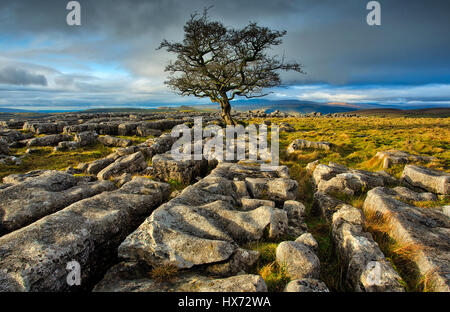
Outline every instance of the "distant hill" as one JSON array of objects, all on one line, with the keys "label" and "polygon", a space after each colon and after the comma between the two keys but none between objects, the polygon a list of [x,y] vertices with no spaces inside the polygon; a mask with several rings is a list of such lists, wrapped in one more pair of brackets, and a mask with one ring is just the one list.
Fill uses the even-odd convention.
[{"label": "distant hill", "polygon": [[383,117],[383,116],[390,117],[394,116],[405,117],[419,117],[417,116],[426,117],[450,117],[450,107],[438,107],[434,108],[412,109],[404,109],[382,108],[358,110],[353,113],[360,115],[372,116]]},{"label": "distant hill", "polygon": [[307,101],[293,100],[279,100],[275,101],[271,100],[267,100],[255,99],[256,100],[238,101],[232,101],[231,104],[233,109],[240,111],[263,109],[268,113],[272,112],[275,110],[286,112],[294,112],[306,114],[306,113],[319,112],[323,114],[354,111],[361,107],[344,103],[320,103]]}]

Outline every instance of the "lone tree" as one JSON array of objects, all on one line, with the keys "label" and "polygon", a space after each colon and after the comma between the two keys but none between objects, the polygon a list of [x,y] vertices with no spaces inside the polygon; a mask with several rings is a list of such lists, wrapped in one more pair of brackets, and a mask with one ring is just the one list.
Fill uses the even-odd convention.
[{"label": "lone tree", "polygon": [[252,98],[265,96],[264,89],[281,85],[281,81],[277,70],[292,70],[303,73],[301,64],[294,63],[285,63],[284,57],[272,56],[268,55],[264,52],[272,46],[280,45],[287,31],[277,31],[251,23],[241,29],[226,28],[221,22],[209,21],[206,8],[202,15],[192,14],[184,27],[184,39],[180,43],[163,40],[158,50],[164,48],[169,52],[177,53],[177,59],[167,65],[165,71],[170,73],[169,78],[165,83],[181,95],[193,95],[200,98],[209,97],[213,103],[220,104],[224,121],[228,124],[235,125],[230,114],[231,110],[230,101],[237,96]]}]

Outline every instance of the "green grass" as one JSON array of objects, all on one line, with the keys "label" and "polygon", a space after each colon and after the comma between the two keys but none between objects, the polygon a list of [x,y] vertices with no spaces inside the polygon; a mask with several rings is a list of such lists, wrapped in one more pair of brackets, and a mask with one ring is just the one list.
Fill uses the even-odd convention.
[{"label": "green grass", "polygon": [[[347,290],[342,278],[343,273],[332,241],[330,226],[325,219],[312,211],[313,196],[314,190],[310,177],[304,169],[307,164],[318,159],[322,163],[335,162],[351,168],[373,171],[383,170],[381,162],[374,158],[376,152],[391,149],[398,149],[414,154],[433,156],[437,158],[436,162],[426,164],[422,163],[417,164],[440,170],[449,171],[450,167],[450,118],[338,118],[328,119],[324,118],[270,119],[274,123],[288,122],[298,131],[291,133],[280,133],[280,155],[281,163],[289,167],[291,177],[299,182],[299,193],[298,200],[304,203],[307,209],[306,222],[308,226],[308,230],[318,242],[319,248],[318,256],[321,262],[321,278],[332,291],[343,291]],[[423,290],[424,278],[417,275],[415,269],[407,258],[396,245],[386,241],[385,238],[373,231],[376,240],[387,256],[405,279],[409,290]],[[314,141],[327,141],[336,145],[330,151],[318,150],[305,150],[288,157],[284,151],[292,141],[299,138]],[[357,208],[362,208],[367,190],[363,190],[353,196],[347,196],[340,194],[335,194],[337,198]],[[396,165],[385,171],[399,178],[403,169],[403,165]],[[429,203],[413,203],[423,207],[441,206],[448,203],[448,199],[442,199],[437,202]],[[249,122],[261,123],[261,120],[253,120]]]},{"label": "green grass", "polygon": [[[289,122],[297,131],[290,133],[280,132],[280,151],[284,150],[295,139],[304,139],[314,141],[326,141],[332,143],[336,146],[329,151],[304,150],[290,159],[303,167],[309,162],[319,159],[321,163],[336,162],[349,167],[367,170],[381,170],[380,164],[374,164],[373,158],[377,152],[392,149],[398,149],[413,154],[418,154],[432,156],[439,158],[437,162],[424,165],[439,170],[450,171],[450,118],[384,118],[369,117],[365,118],[271,118],[272,123]],[[397,176],[403,167],[398,165],[385,171]],[[262,123],[263,119],[253,119],[248,122]]]},{"label": "green grass", "polygon": [[247,245],[245,248],[258,251],[260,255],[255,266],[250,272],[254,274],[259,274],[264,280],[267,286],[269,292],[282,292],[287,284],[290,280],[287,274],[285,266],[279,265],[276,261],[276,250],[279,243],[273,242],[266,242],[255,242]]},{"label": "green grass", "polygon": [[[19,165],[0,165],[0,179],[10,174],[25,173],[29,171],[40,169],[53,170],[63,170],[70,166],[77,166],[79,163],[88,162],[105,157],[112,152],[112,149],[101,144],[96,144],[98,145],[78,149],[73,151],[62,151],[54,152],[52,147],[37,147],[32,149],[38,149],[38,153],[27,155],[22,159],[22,163]],[[18,148],[16,149],[11,149],[11,154],[16,156],[25,155],[25,150],[28,148]]]}]

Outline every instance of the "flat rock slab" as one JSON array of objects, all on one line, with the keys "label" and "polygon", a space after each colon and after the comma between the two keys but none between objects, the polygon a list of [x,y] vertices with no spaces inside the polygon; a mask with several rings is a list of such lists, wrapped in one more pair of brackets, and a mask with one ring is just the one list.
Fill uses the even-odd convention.
[{"label": "flat rock slab", "polygon": [[56,145],[60,142],[65,141],[69,141],[73,139],[72,136],[63,134],[53,134],[51,135],[47,135],[42,137],[38,137],[30,139],[27,142],[27,146],[31,147],[34,146],[52,146]]},{"label": "flat rock slab", "polygon": [[80,264],[81,270],[81,287],[89,288],[93,280],[100,277],[115,256],[117,247],[120,243],[139,223],[148,214],[157,206],[168,197],[170,187],[166,184],[156,182],[143,178],[136,178],[118,190],[104,193],[95,196],[75,203],[62,210],[47,216],[21,229],[8,234],[0,238],[0,291],[66,291],[71,289],[66,281],[68,272],[66,268],[67,264],[74,260]]},{"label": "flat rock slab", "polygon": [[367,213],[376,213],[385,217],[389,231],[389,235],[400,244],[411,245],[417,246],[417,251],[413,260],[422,275],[428,277],[434,286],[436,291],[450,291],[450,219],[441,209],[433,208],[422,208],[413,206],[405,203],[395,198],[396,193],[389,189],[378,187],[368,192],[364,205],[364,211]]},{"label": "flat rock slab", "polygon": [[448,195],[450,194],[450,173],[442,171],[434,170],[427,168],[419,166],[411,165],[406,165],[403,171],[402,175],[402,179],[409,184],[429,191],[434,193]]},{"label": "flat rock slab", "polygon": [[207,276],[194,272],[181,272],[175,275],[173,279],[169,281],[167,279],[163,281],[156,280],[151,278],[147,270],[142,268],[138,264],[131,262],[122,262],[110,269],[101,282],[96,285],[93,291],[96,292],[267,292],[267,288],[263,279],[258,275],[245,274],[234,276],[227,278],[216,278]]},{"label": "flat rock slab", "polygon": [[[46,171],[36,176],[31,175],[21,181],[0,191],[0,234],[4,234],[20,228],[29,224],[47,215],[55,212],[75,202],[115,188],[112,182],[107,181],[84,183],[72,175],[57,171]],[[15,183],[12,177],[6,180]]]},{"label": "flat rock slab", "polygon": [[392,167],[392,165],[402,164],[406,164],[412,162],[423,162],[428,163],[436,160],[436,158],[434,157],[419,155],[413,155],[403,151],[399,150],[388,150],[386,151],[376,152],[378,153],[374,156],[383,162],[383,167],[386,169]]},{"label": "flat rock slab", "polygon": [[[210,175],[183,190],[181,194],[157,209],[152,214],[146,221],[119,246],[119,256],[130,261],[137,261],[144,262],[152,266],[173,265],[179,268],[189,268],[202,265],[229,261],[238,249],[239,244],[255,241],[261,238],[266,230],[269,237],[275,238],[284,234],[288,224],[287,213],[283,210],[267,206],[262,206],[249,211],[242,211],[239,206],[240,199],[235,186],[235,179],[244,179],[249,176],[262,177],[270,173],[261,172],[258,167],[243,166],[235,164],[221,163]],[[275,171],[271,175],[279,176]]]},{"label": "flat rock slab", "polygon": [[396,183],[395,179],[384,171],[374,172],[352,169],[330,162],[328,165],[320,164],[316,166],[313,172],[313,179],[318,191],[324,193],[332,194],[335,193],[340,193],[352,196],[353,195],[378,186],[388,186]]},{"label": "flat rock slab", "polygon": [[117,159],[112,163],[100,171],[97,175],[98,179],[102,180],[106,180],[112,177],[121,175],[124,173],[135,173],[146,169],[148,165],[142,152],[139,151],[133,154],[124,156]]},{"label": "flat rock slab", "polygon": [[304,278],[306,279],[296,279],[289,282],[286,286],[284,290],[284,292],[329,292],[329,290],[326,285],[322,282],[316,279]]},{"label": "flat rock slab", "polygon": [[342,205],[338,211],[333,215],[332,226],[332,235],[339,255],[340,261],[344,268],[346,281],[350,288],[359,292],[401,292],[405,290],[401,284],[401,278],[386,259],[384,255],[377,244],[369,233],[363,230],[365,222],[364,216],[361,210],[349,205]]},{"label": "flat rock slab", "polygon": [[98,137],[98,141],[107,146],[114,147],[126,147],[131,145],[132,144],[131,140],[105,135],[107,136],[102,136]]},{"label": "flat rock slab", "polygon": [[296,139],[288,146],[287,151],[288,155],[301,151],[305,149],[312,149],[329,150],[332,148],[333,144],[328,142],[317,142],[300,139]]}]

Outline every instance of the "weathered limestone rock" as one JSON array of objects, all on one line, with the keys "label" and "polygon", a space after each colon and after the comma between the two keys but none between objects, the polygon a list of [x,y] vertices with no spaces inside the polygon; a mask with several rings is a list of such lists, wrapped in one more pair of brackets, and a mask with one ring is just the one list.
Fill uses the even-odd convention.
[{"label": "weathered limestone rock", "polygon": [[223,201],[219,201],[196,207],[176,204],[176,200],[172,200],[159,208],[132,234],[119,246],[119,256],[134,261],[143,261],[153,265],[162,265],[171,264],[181,268],[188,268],[197,265],[226,261],[235,252],[237,247],[235,241],[244,242],[257,240],[263,236],[265,227],[269,227],[269,235],[276,237],[280,235],[283,228],[287,223],[286,215],[278,212],[279,210],[268,207],[263,207],[247,212],[233,210],[232,206]]},{"label": "weathered limestone rock", "polygon": [[402,179],[409,184],[429,191],[434,193],[448,195],[450,194],[450,174],[446,172],[440,171],[418,166],[412,165],[406,165],[403,171],[402,175]]},{"label": "weathered limestone rock", "polygon": [[132,144],[131,140],[124,139],[115,137],[108,135],[104,135],[106,136],[102,136],[98,137],[98,141],[107,146],[116,147],[127,147],[131,145]]},{"label": "weathered limestone rock", "polygon": [[132,179],[132,175],[128,173],[123,173],[122,175],[118,177],[115,181],[116,182],[114,183],[120,187],[126,183],[131,181]]},{"label": "weathered limestone rock", "polygon": [[306,165],[305,170],[310,174],[312,174],[317,166],[318,164],[319,166],[319,160],[314,160],[316,161],[311,162]]},{"label": "weathered limestone rock", "polygon": [[87,165],[86,170],[87,173],[97,175],[101,170],[105,168],[109,165],[113,163],[117,158],[114,156],[109,156],[104,158],[93,161]]},{"label": "weathered limestone rock", "polygon": [[9,146],[6,140],[0,137],[0,155],[9,155]]},{"label": "weathered limestone rock", "polygon": [[152,158],[153,175],[156,179],[168,182],[172,180],[177,181],[183,184],[188,184],[194,181],[195,178],[203,175],[207,172],[208,168],[208,162],[206,159],[198,160],[191,159],[187,160],[177,160],[173,158],[170,152],[156,155]]},{"label": "weathered limestone rock", "polygon": [[437,196],[435,194],[431,193],[421,193],[413,191],[405,187],[396,187],[392,190],[396,193],[396,197],[401,200],[406,201],[435,201],[437,200]]},{"label": "weathered limestone rock", "polygon": [[268,206],[263,206],[250,211],[235,210],[240,201],[235,189],[235,178],[242,179],[251,175],[263,177],[274,173],[259,172],[259,168],[221,163],[209,176],[184,189],[181,194],[159,208],[133,233],[119,246],[119,256],[127,260],[145,262],[151,265],[165,265],[170,264],[183,268],[228,261],[236,251],[239,244],[260,239],[267,228],[269,237],[275,238],[284,234],[288,224],[286,211]]},{"label": "weathered limestone rock", "polygon": [[76,133],[74,137],[76,142],[78,143],[80,147],[88,146],[97,144],[98,140],[98,134],[94,131],[86,131],[84,132]]},{"label": "weathered limestone rock", "polygon": [[0,122],[0,126],[5,127],[3,128],[16,129],[22,129],[24,123],[25,122],[21,120],[17,120],[11,119],[7,121],[2,121]]},{"label": "weathered limestone rock", "polygon": [[134,135],[136,134],[136,130],[137,126],[141,123],[133,122],[128,122],[120,124],[119,123],[118,130],[118,134],[124,136],[129,136]]},{"label": "weathered limestone rock", "polygon": [[331,162],[330,161],[328,165],[322,164],[318,164],[315,168],[312,175],[314,184],[317,186],[321,181],[325,180],[325,181],[330,179],[341,173],[347,172],[348,170],[349,169],[341,165]]},{"label": "weathered limestone rock", "polygon": [[276,260],[280,266],[286,266],[287,273],[291,279],[296,279],[311,278],[318,279],[320,274],[320,263],[318,258],[311,248],[303,243],[291,241],[284,241],[278,245],[276,252]]},{"label": "weathered limestone rock", "polygon": [[247,250],[242,248],[238,248],[234,254],[229,258],[229,260],[223,263],[217,263],[208,265],[204,271],[215,276],[222,276],[226,277],[239,274],[241,273],[244,274],[255,264],[259,257],[259,252],[251,250]]},{"label": "weathered limestone rock", "polygon": [[287,213],[288,221],[288,229],[287,234],[291,236],[299,236],[307,230],[307,226],[304,220],[306,209],[304,205],[297,201],[289,200],[284,202],[283,209]]},{"label": "weathered limestone rock", "polygon": [[322,282],[316,279],[304,278],[306,279],[296,279],[289,282],[286,286],[284,292],[329,292],[329,290],[326,285]]},{"label": "weathered limestone rock", "polygon": [[450,217],[450,205],[446,205],[446,206],[441,207],[443,213],[449,217]]},{"label": "weathered limestone rock", "polygon": [[268,206],[274,208],[275,208],[275,202],[269,200],[265,200],[248,198],[243,198],[242,200],[241,198],[242,208],[242,209],[248,211],[248,210],[252,210],[262,206]]},{"label": "weathered limestone rock", "polygon": [[26,140],[34,137],[35,136],[31,133],[23,133],[16,130],[0,130],[0,139],[3,139],[9,146],[10,147],[20,147],[24,145],[18,141],[21,141]]},{"label": "weathered limestone rock", "polygon": [[236,192],[239,197],[243,199],[248,198],[250,198],[250,196],[247,190],[247,187],[245,181],[241,181],[237,180],[238,181],[233,181],[233,183],[235,187]]},{"label": "weathered limestone rock", "polygon": [[51,123],[41,122],[36,123],[26,121],[23,126],[23,130],[29,131],[38,134],[57,134],[62,132],[64,127],[68,125],[67,122],[62,121],[60,122]]},{"label": "weathered limestone rock", "polygon": [[437,159],[434,157],[418,155],[413,155],[403,151],[397,150],[389,150],[387,151],[383,151],[379,152],[374,156],[383,162],[383,168],[387,169],[388,168],[392,167],[392,165],[401,164],[406,164],[412,162],[422,162],[429,163]]},{"label": "weathered limestone rock", "polygon": [[143,137],[151,136],[155,136],[156,137],[161,135],[162,134],[161,130],[154,129],[148,128],[142,125],[139,125],[136,129],[136,135]]},{"label": "weathered limestone rock", "polygon": [[311,248],[314,253],[317,253],[318,251],[318,244],[316,240],[314,238],[311,233],[304,233],[295,240],[295,242],[298,242],[303,244]]},{"label": "weathered limestone rock", "polygon": [[51,146],[56,145],[60,142],[64,141],[68,141],[72,139],[73,138],[69,135],[59,134],[55,134],[51,135],[47,135],[42,137],[38,137],[31,139],[27,141],[27,146],[31,147],[32,146]]},{"label": "weathered limestone rock", "polygon": [[295,153],[304,149],[316,149],[329,150],[331,149],[333,145],[331,143],[327,142],[316,142],[300,139],[295,139],[287,148],[287,154],[289,155]]},{"label": "weathered limestone rock", "polygon": [[337,193],[345,194],[350,196],[363,191],[369,189],[379,186],[386,186],[395,183],[395,179],[384,172],[371,172],[362,170],[348,169],[348,168],[330,163],[328,166],[321,164],[317,166],[313,173],[313,178],[319,192],[330,194]]},{"label": "weathered limestone rock", "polygon": [[169,194],[169,185],[152,181],[144,178],[138,178],[126,184],[119,190],[103,193],[75,203],[57,212],[47,216],[21,229],[8,234],[0,238],[0,291],[67,291],[70,287],[66,281],[67,274],[66,265],[73,260],[78,261],[81,267],[81,276],[82,286],[88,288],[94,279],[99,277],[114,257],[118,245],[152,209],[166,199]]},{"label": "weathered limestone rock", "polygon": [[22,162],[22,160],[21,160],[23,156],[22,157],[18,157],[12,156],[0,155],[3,157],[0,157],[0,164],[7,165],[20,165]]},{"label": "weathered limestone rock", "polygon": [[177,139],[176,137],[172,137],[170,133],[166,133],[168,134],[164,134],[157,138],[152,138],[148,139],[145,143],[145,145],[149,146],[151,151],[150,157],[157,154],[162,154],[170,150],[173,144]]},{"label": "weathered limestone rock", "polygon": [[315,210],[325,217],[328,222],[331,223],[333,214],[338,210],[340,205],[344,204],[344,202],[322,192],[316,192],[314,195],[314,201],[313,203]]},{"label": "weathered limestone rock", "polygon": [[195,273],[179,273],[172,280],[158,281],[150,278],[148,271],[144,268],[140,268],[138,264],[127,262],[122,262],[111,268],[106,274],[102,281],[95,286],[94,292],[191,292],[267,292],[267,288],[263,279],[258,275],[244,274],[222,279],[216,279]]},{"label": "weathered limestone rock", "polygon": [[72,150],[78,149],[80,146],[78,142],[74,141],[62,141],[61,143],[60,141],[56,147],[54,147],[54,151]]},{"label": "weathered limestone rock", "polygon": [[284,122],[280,123],[279,127],[279,131],[282,132],[294,132],[296,131],[294,127],[288,123],[287,122]]},{"label": "weathered limestone rock", "polygon": [[[0,234],[7,233],[27,225],[45,216],[61,209],[75,202],[95,195],[103,192],[113,190],[115,185],[108,181],[85,183],[78,183],[77,178],[69,174],[57,171],[47,171],[37,176],[26,178],[24,181],[16,183],[10,187],[0,191]],[[10,178],[5,180],[13,182]]]},{"label": "weathered limestone rock", "polygon": [[105,168],[100,171],[97,175],[98,179],[102,180],[106,180],[114,176],[120,175],[124,173],[135,173],[144,170],[147,166],[147,162],[144,156],[141,152],[138,152],[133,154],[126,156],[121,157],[116,160]]},{"label": "weathered limestone rock", "polygon": [[31,179],[37,177],[42,174],[48,172],[45,170],[33,170],[35,171],[31,171],[24,174],[12,174],[7,176],[3,178],[3,183],[14,184],[16,184],[24,181],[28,179]]},{"label": "weathered limestone rock", "polygon": [[306,212],[306,209],[304,205],[300,202],[292,200],[288,200],[284,202],[283,210],[285,210],[287,214],[290,221],[295,221],[299,223],[302,222]]},{"label": "weathered limestone rock", "polygon": [[294,200],[298,193],[298,184],[295,180],[287,178],[277,178],[273,179],[263,178],[244,178],[251,196],[255,198],[262,199],[269,199],[277,201]]},{"label": "weathered limestone rock", "polygon": [[401,278],[386,259],[377,244],[369,233],[363,231],[365,220],[362,211],[349,205],[344,205],[333,215],[332,228],[332,232],[338,253],[346,271],[346,281],[350,287],[356,291],[374,292],[385,291],[404,291],[401,282]]},{"label": "weathered limestone rock", "polygon": [[416,246],[413,260],[421,274],[429,279],[435,291],[450,291],[450,278],[448,274],[450,271],[450,221],[448,216],[440,208],[425,208],[415,207],[398,200],[395,197],[396,193],[389,189],[380,187],[369,191],[363,206],[365,213],[376,213],[381,216],[385,216],[386,228],[390,229],[388,234],[399,244],[402,245]]}]

